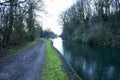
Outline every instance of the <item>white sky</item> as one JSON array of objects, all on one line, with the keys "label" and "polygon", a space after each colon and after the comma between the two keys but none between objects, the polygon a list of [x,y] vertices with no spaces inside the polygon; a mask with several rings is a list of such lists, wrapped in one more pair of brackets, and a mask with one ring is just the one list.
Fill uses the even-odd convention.
[{"label": "white sky", "polygon": [[60,33],[61,35],[62,30],[62,26],[58,24],[60,23],[58,23],[59,15],[60,13],[70,7],[75,1],[76,0],[44,0],[46,6],[46,10],[48,13],[48,15],[44,16],[43,19],[43,29],[49,28],[54,32],[59,35]]}]

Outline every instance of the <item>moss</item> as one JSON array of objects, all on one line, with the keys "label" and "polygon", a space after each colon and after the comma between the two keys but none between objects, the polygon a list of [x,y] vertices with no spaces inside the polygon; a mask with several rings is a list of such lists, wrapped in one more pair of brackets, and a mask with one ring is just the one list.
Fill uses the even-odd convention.
[{"label": "moss", "polygon": [[38,41],[38,39],[35,39],[35,40],[27,44],[25,47],[29,47],[37,43]]},{"label": "moss", "polygon": [[62,67],[62,62],[58,56],[57,56],[56,52],[53,48],[50,43],[52,43],[48,40],[46,40],[46,55],[44,64],[42,74],[41,80],[68,80],[68,77],[67,76],[62,69],[62,68],[61,65]]},{"label": "moss", "polygon": [[8,52],[10,54],[12,54],[16,52],[16,49],[9,49]]}]

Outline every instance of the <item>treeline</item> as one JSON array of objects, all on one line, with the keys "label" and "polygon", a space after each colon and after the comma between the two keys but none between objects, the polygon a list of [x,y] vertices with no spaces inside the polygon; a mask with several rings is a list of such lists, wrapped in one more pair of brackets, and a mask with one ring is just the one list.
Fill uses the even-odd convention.
[{"label": "treeline", "polygon": [[36,13],[34,12],[39,11],[43,11],[44,9],[43,1],[41,0],[0,0],[0,48],[2,48],[3,46],[3,48],[8,46],[9,45],[17,45],[26,41],[30,41],[34,40],[35,37],[42,36],[43,32],[42,28],[41,27],[36,21]]},{"label": "treeline", "polygon": [[115,46],[120,46],[120,0],[77,0],[77,2],[67,10],[62,13],[60,17],[62,21],[63,27],[63,32],[61,36],[65,39],[72,41],[78,41],[86,43],[92,43],[104,45],[109,45],[114,47]]}]

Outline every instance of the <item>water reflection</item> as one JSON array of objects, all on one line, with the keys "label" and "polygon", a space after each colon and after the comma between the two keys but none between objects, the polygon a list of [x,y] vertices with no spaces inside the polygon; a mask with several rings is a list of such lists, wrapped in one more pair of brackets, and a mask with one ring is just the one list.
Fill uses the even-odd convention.
[{"label": "water reflection", "polygon": [[[120,80],[120,57],[119,59],[120,55],[120,49],[117,49],[108,47],[104,47],[104,48],[100,46],[92,45],[88,45],[80,43],[75,43],[65,42],[61,42],[63,41],[59,38],[54,40],[54,46],[60,51],[67,61],[69,61],[76,71],[80,76],[83,80]],[[60,44],[62,45],[59,45]]]},{"label": "water reflection", "polygon": [[60,51],[61,54],[65,53],[64,52],[62,40],[61,38],[55,38],[57,39],[53,39],[53,46]]}]

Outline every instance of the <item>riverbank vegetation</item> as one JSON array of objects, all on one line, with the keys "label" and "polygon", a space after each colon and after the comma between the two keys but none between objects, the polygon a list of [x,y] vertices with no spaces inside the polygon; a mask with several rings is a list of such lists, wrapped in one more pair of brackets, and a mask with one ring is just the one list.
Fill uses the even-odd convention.
[{"label": "riverbank vegetation", "polygon": [[71,41],[77,41],[87,43],[93,44],[108,45],[114,47],[120,47],[120,1],[118,0],[77,0],[77,2],[72,6],[68,9],[62,13],[60,17],[62,22],[63,28],[63,32],[61,36],[65,39]]},{"label": "riverbank vegetation", "polygon": [[68,77],[67,76],[62,69],[62,63],[60,59],[51,45],[51,42],[48,40],[46,40],[46,55],[44,65],[43,67],[42,76],[41,80],[68,80]]}]

